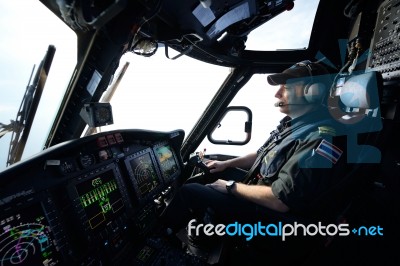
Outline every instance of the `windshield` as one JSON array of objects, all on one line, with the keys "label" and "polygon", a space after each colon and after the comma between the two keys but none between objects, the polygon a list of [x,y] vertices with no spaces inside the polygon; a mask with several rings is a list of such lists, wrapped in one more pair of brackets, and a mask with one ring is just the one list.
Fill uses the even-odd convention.
[{"label": "windshield", "polygon": [[[0,1],[0,24],[1,40],[0,45],[1,49],[0,58],[1,65],[0,78],[0,89],[1,93],[0,108],[0,122],[4,128],[10,128],[15,121],[34,66],[36,70],[47,52],[49,45],[54,45],[56,49],[50,70],[29,137],[22,158],[30,156],[43,149],[43,145],[51,126],[76,64],[77,42],[76,34],[39,1],[22,0],[18,1]],[[10,142],[12,138],[12,131],[0,130],[1,134],[0,143],[0,170],[6,167]]]},{"label": "windshield", "polygon": [[[1,1],[0,6],[0,28],[2,33],[1,54],[0,88],[2,95],[0,102],[0,135],[0,171],[6,167],[12,133],[12,129],[7,132],[4,128],[11,125],[16,118],[34,65],[38,66],[50,45],[54,45],[56,50],[50,71],[22,159],[32,156],[42,150],[77,62],[77,38],[74,32],[38,1],[20,0],[18,1]],[[164,48],[160,47],[157,53],[149,58],[127,53],[121,58],[120,69],[126,62],[130,63],[124,76],[110,102],[112,106],[114,124],[100,128],[102,131],[125,128],[139,128],[163,131],[177,129],[182,129],[189,133],[210,101],[230,72],[229,68],[209,64],[184,56],[174,60],[167,59],[164,54]],[[260,27],[251,33],[246,44],[247,50],[303,49],[308,46],[313,17],[304,17],[305,10],[317,8],[319,0],[296,0],[293,10],[285,12]],[[299,23],[288,24],[287,15],[298,17]],[[224,152],[224,147],[220,146],[219,152]],[[261,144],[261,139],[252,141]],[[285,43],[277,42],[278,38]],[[268,128],[262,131],[269,132]],[[282,38],[282,32],[286,37]],[[271,130],[275,125],[271,125]]]},{"label": "windshield", "polygon": [[229,73],[229,68],[212,65],[184,56],[176,60],[167,59],[161,50],[151,57],[143,57],[128,53],[121,58],[120,67],[126,62],[130,63],[123,78],[110,102],[113,110],[114,124],[103,128],[104,130],[126,128],[138,128],[165,131],[177,129],[182,129],[187,133],[189,132]]}]

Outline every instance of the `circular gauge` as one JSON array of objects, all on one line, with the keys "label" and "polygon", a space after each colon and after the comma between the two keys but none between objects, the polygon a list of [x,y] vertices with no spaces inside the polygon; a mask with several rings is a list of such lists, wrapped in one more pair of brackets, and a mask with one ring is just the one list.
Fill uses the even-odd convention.
[{"label": "circular gauge", "polygon": [[84,154],[82,155],[81,155],[79,159],[80,161],[81,166],[84,168],[86,168],[95,164],[95,159],[94,155],[90,154]]},{"label": "circular gauge", "polygon": [[102,106],[99,107],[95,109],[95,114],[96,124],[102,125],[111,124],[112,124],[112,114],[110,109]]}]

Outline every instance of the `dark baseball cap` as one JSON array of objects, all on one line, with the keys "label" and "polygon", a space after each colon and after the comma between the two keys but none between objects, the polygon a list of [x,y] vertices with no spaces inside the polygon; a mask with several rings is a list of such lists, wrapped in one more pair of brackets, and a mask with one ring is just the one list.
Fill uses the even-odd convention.
[{"label": "dark baseball cap", "polygon": [[[275,85],[286,84],[288,80],[296,81],[301,80],[308,77],[312,81],[314,77],[325,75],[330,75],[329,71],[323,66],[319,63],[308,61],[310,60],[306,60],[297,63],[280,73],[269,75],[267,78],[269,85]],[[309,82],[311,81],[306,81]]]}]

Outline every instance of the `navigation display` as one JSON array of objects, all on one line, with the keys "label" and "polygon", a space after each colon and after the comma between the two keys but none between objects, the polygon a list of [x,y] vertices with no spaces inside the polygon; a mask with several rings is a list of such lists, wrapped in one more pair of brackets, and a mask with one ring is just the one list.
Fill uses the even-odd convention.
[{"label": "navigation display", "polygon": [[161,184],[150,153],[150,149],[147,149],[146,152],[143,152],[139,155],[134,156],[128,159],[128,163],[127,163],[131,170],[131,178],[139,195],[140,199],[145,197],[154,190]]},{"label": "navigation display", "polygon": [[177,173],[179,169],[175,159],[175,157],[171,148],[170,145],[161,145],[163,146],[156,147],[155,150],[156,155],[160,165],[163,177],[168,180],[174,177]]},{"label": "navigation display", "polygon": [[115,178],[112,169],[107,171],[76,185],[76,190],[78,194],[81,205],[84,210],[87,217],[90,228],[94,229],[102,225],[104,226],[108,221],[112,220],[119,215],[119,214],[124,208],[124,203]]},{"label": "navigation display", "polygon": [[43,208],[39,202],[20,211],[8,215],[4,217],[0,218],[0,259],[1,265],[46,265],[48,266],[61,264],[61,256],[57,249],[51,228],[47,220]]}]

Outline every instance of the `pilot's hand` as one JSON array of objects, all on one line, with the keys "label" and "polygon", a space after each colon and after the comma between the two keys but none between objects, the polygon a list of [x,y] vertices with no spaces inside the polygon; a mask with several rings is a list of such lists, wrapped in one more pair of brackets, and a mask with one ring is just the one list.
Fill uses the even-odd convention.
[{"label": "pilot's hand", "polygon": [[215,173],[224,171],[228,166],[227,162],[223,161],[212,160],[207,162],[206,163],[207,167],[210,169],[210,173]]},{"label": "pilot's hand", "polygon": [[228,193],[226,186],[227,181],[225,180],[219,179],[214,182],[209,184],[207,184],[205,185],[213,189],[226,194]]}]

